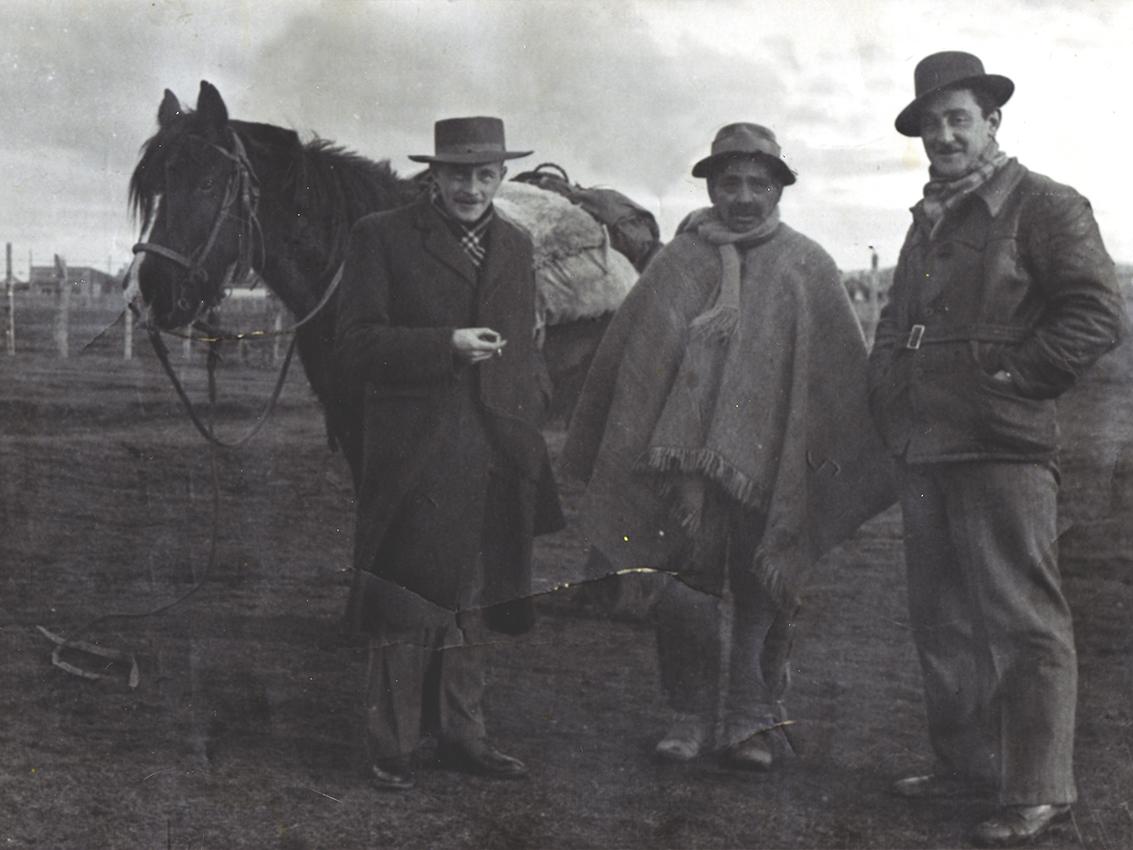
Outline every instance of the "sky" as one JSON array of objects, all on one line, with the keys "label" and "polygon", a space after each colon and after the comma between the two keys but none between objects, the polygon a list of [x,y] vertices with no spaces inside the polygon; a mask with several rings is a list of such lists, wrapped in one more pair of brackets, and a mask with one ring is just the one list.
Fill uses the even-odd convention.
[{"label": "sky", "polygon": [[116,269],[128,262],[138,229],[127,213],[127,184],[141,145],[156,130],[156,111],[166,87],[191,108],[202,79],[218,86],[232,117],[287,126],[306,138],[323,137],[410,173],[409,153],[431,153],[433,120],[455,115],[492,114],[505,118],[509,147],[537,152],[514,165],[556,161],[580,184],[617,187],[657,214],[665,239],[689,210],[707,203],[704,183],[688,174],[722,124],[746,119],[773,127],[799,180],[782,196],[783,219],[822,244],[844,270],[866,267],[871,244],[885,266],[895,260],[928,167],[918,140],[897,135],[892,121],[913,95],[913,68],[920,58],[939,49],[963,49],[981,56],[988,71],[1012,77],[1017,91],[1004,110],[1000,146],[1030,168],[1072,185],[1091,199],[1110,253],[1119,261],[1133,261],[1133,222],[1125,146],[1133,136],[1133,114],[1125,87],[1133,77],[1133,3],[1128,0],[937,0],[626,0],[596,3],[576,0],[159,0],[5,0],[0,70],[0,242],[12,242],[16,276],[60,253],[70,264]]}]

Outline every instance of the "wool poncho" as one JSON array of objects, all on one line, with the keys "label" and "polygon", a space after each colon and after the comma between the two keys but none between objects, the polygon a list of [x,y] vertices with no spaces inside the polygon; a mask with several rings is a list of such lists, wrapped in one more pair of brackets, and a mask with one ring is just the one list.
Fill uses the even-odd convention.
[{"label": "wool poncho", "polygon": [[808,570],[822,554],[851,535],[861,523],[895,501],[892,465],[867,412],[866,343],[835,265],[820,245],[782,224],[771,238],[742,252],[739,323],[725,343],[712,350],[710,339],[690,332],[691,323],[713,305],[719,291],[722,268],[719,249],[692,232],[680,234],[652,261],[615,316],[598,350],[573,415],[563,458],[563,472],[588,482],[579,515],[583,534],[616,570],[646,567],[680,570],[673,560],[688,541],[665,504],[666,477],[690,473],[704,476],[741,505],[765,517],[765,530],[751,567],[773,600],[784,606],[796,604]]}]

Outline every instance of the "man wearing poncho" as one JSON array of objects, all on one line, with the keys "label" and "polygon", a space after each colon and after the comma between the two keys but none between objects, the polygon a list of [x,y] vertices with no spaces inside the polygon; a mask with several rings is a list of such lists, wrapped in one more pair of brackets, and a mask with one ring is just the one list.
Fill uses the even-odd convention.
[{"label": "man wearing poncho", "polygon": [[582,529],[596,553],[589,563],[610,570],[652,567],[674,573],[655,609],[661,680],[675,718],[657,747],[658,756],[686,762],[715,747],[734,766],[767,770],[773,761],[793,618],[807,571],[820,556],[893,500],[890,465],[870,422],[865,400],[866,344],[834,263],[820,246],[779,221],[778,203],[783,187],[796,182],[771,131],[756,124],[732,124],[719,130],[710,155],[696,164],[692,176],[706,177],[712,206],[691,214],[673,241],[654,258],[614,318],[594,360],[575,413],[564,452],[565,471],[588,482],[581,508]]}]

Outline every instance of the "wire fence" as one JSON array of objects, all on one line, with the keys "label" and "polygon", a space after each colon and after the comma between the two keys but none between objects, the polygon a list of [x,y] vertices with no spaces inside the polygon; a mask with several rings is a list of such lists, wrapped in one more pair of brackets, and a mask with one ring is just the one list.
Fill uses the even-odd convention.
[{"label": "wire fence", "polygon": [[[0,285],[2,295],[4,344],[0,349],[0,355],[19,356],[25,355],[71,357],[84,353],[95,353],[131,359],[138,353],[138,342],[145,338],[129,313],[120,294],[83,294],[77,297],[69,294],[17,291],[8,296]],[[271,330],[283,327],[286,312],[278,298],[266,291],[253,291],[227,298],[217,312],[221,328],[233,331]],[[239,361],[247,365],[276,365],[286,353],[286,341],[278,338],[257,341],[241,342],[235,348]],[[170,342],[170,350],[187,360],[203,356],[204,345],[186,340],[176,343]]]}]

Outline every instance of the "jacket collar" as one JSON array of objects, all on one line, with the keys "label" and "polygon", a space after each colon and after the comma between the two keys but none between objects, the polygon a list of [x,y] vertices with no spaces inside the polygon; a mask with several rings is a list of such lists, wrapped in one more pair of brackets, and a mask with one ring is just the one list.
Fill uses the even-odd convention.
[{"label": "jacket collar", "polygon": [[[1016,158],[1010,158],[993,176],[972,192],[972,197],[982,199],[992,218],[997,217],[1012,192],[1027,173],[1027,169],[1019,163]],[[910,210],[918,226],[926,230],[930,229],[923,208],[923,199],[920,199]]]},{"label": "jacket collar", "polygon": [[980,197],[985,203],[992,217],[996,218],[1011,193],[1027,173],[1027,169],[1018,163],[1017,158],[1010,158],[990,179],[974,190],[973,195]]}]

